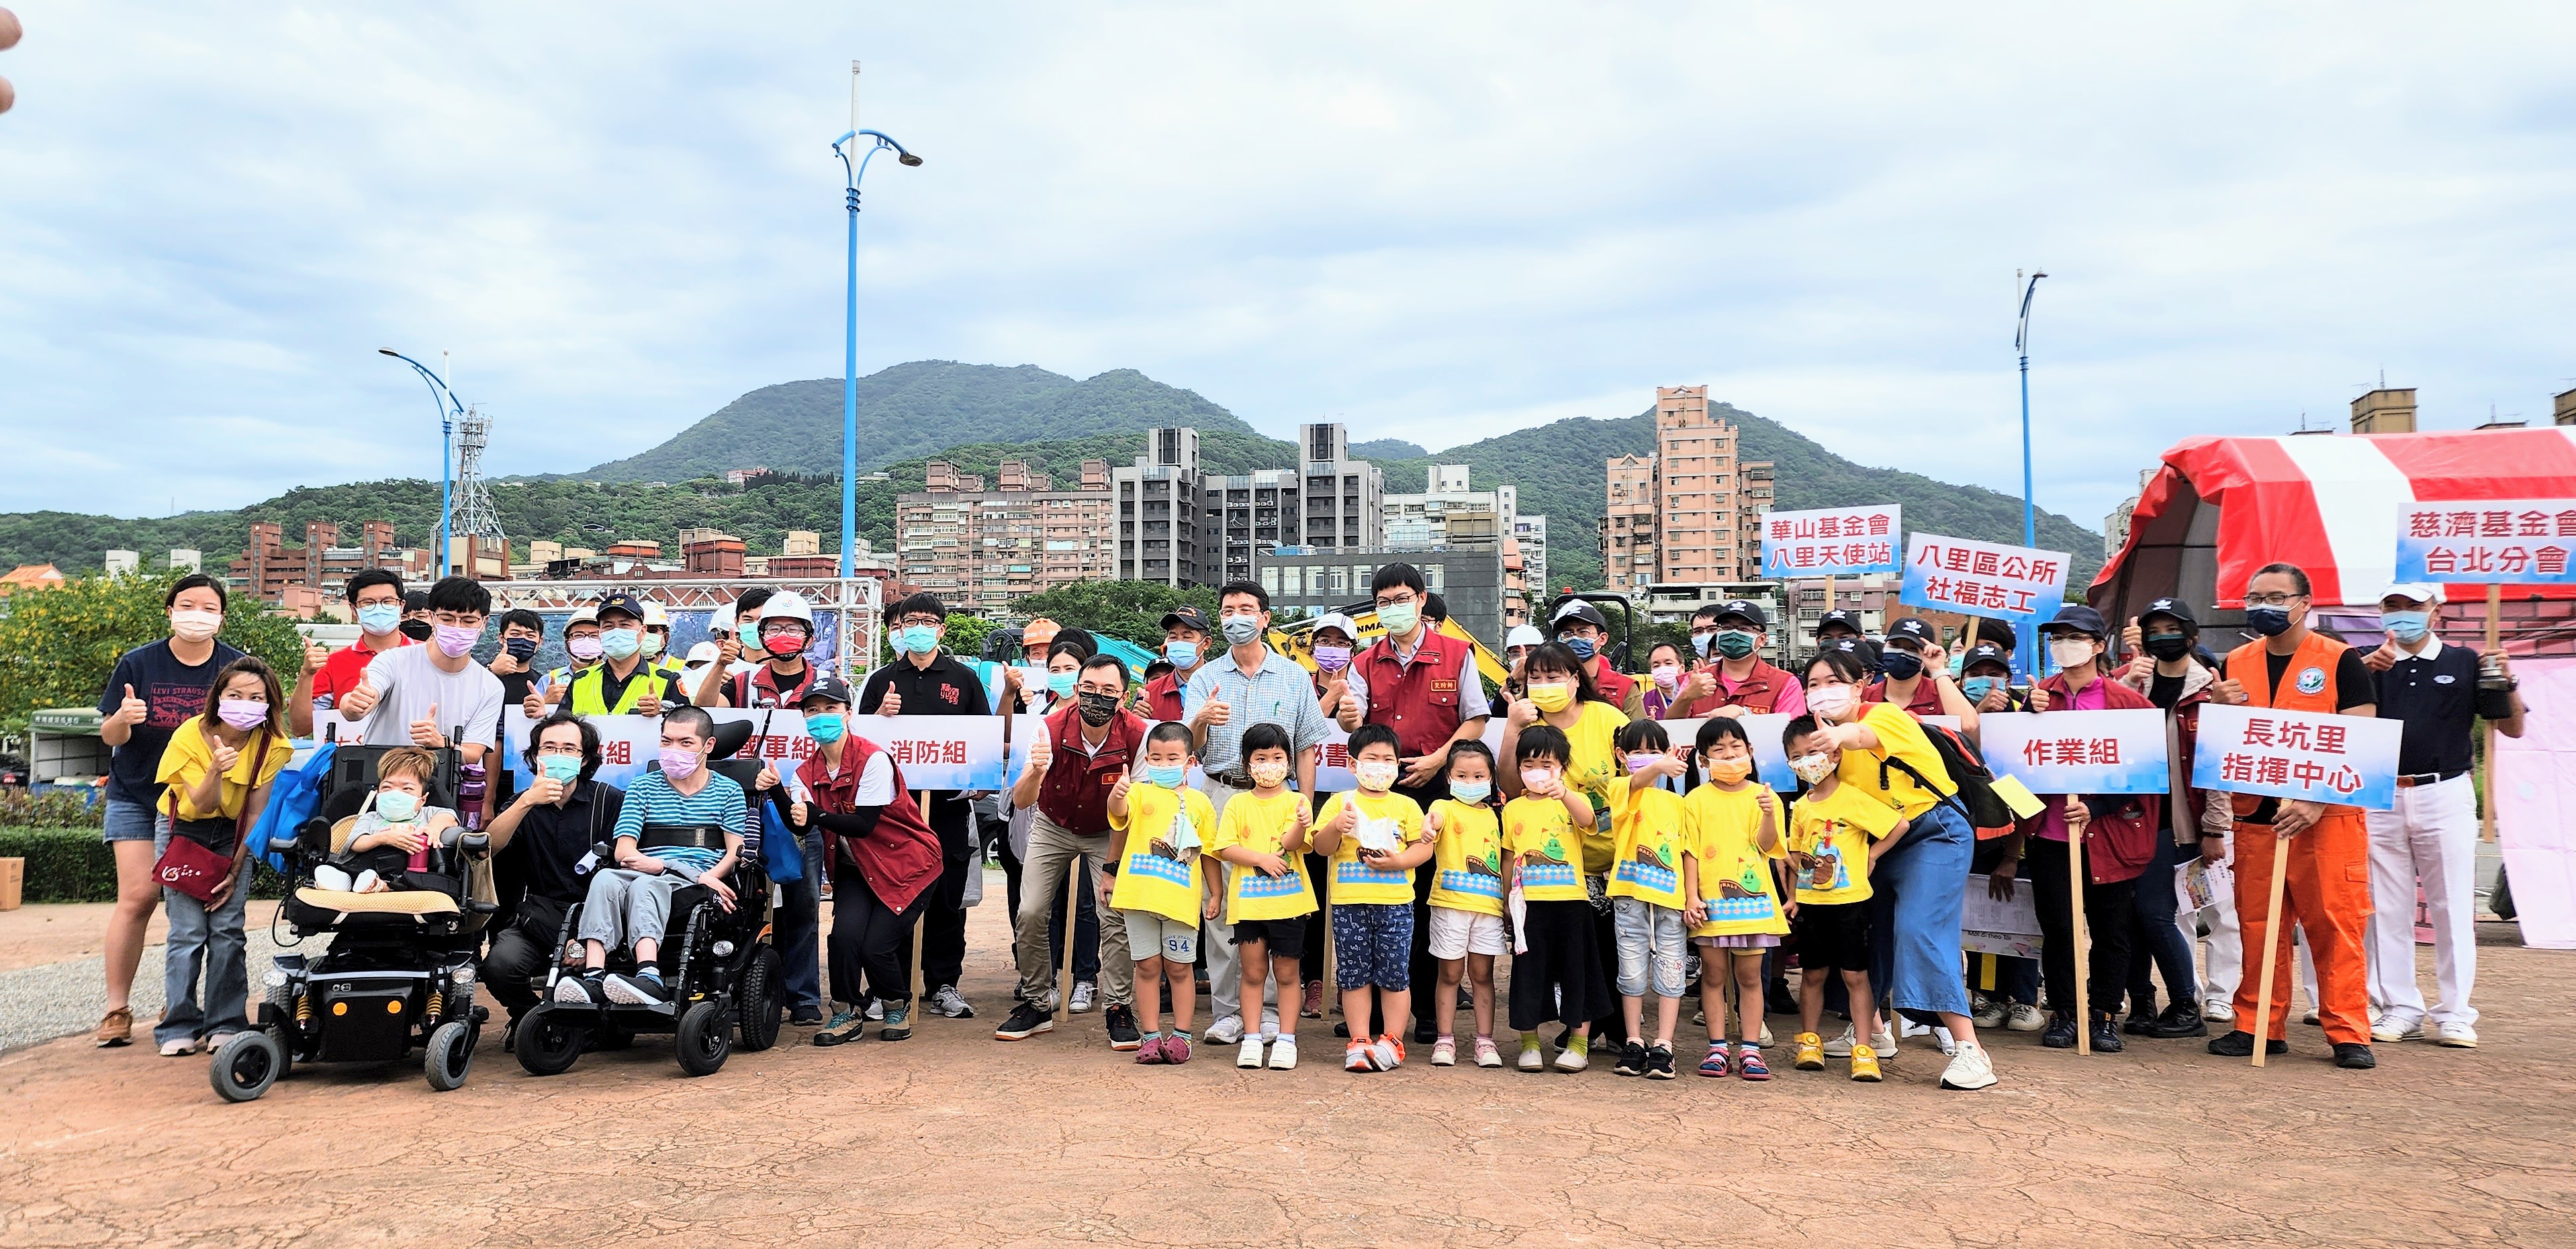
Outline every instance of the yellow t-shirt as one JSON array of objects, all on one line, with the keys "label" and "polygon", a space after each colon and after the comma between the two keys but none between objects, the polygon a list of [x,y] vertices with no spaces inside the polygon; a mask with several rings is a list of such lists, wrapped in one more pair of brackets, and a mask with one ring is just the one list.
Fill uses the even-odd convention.
[{"label": "yellow t-shirt", "polygon": [[[292,758],[292,750],[286,741],[270,737],[263,762],[259,744],[269,731],[257,730],[246,737],[239,749],[239,758],[225,775],[218,792],[218,806],[214,809],[199,808],[187,794],[213,768],[213,749],[202,729],[203,715],[188,718],[174,731],[160,759],[156,779],[177,795],[178,817],[184,821],[239,817],[250,790],[270,783]],[[256,763],[260,773],[254,778],[251,771]]]},{"label": "yellow t-shirt", "polygon": [[[1612,782],[1625,779],[1625,766],[1615,745],[1616,733],[1628,723],[1628,717],[1618,708],[1605,702],[1582,702],[1581,715],[1574,726],[1565,730],[1571,749],[1572,762],[1563,782],[1590,798],[1598,816],[1607,809]],[[1585,874],[1606,875],[1615,856],[1615,835],[1609,819],[1597,818],[1593,828],[1585,831],[1582,864]]]},{"label": "yellow t-shirt", "polygon": [[1467,804],[1444,798],[1431,806],[1440,823],[1433,865],[1435,873],[1429,906],[1500,917],[1506,913],[1503,895],[1502,844],[1499,815],[1492,806]]},{"label": "yellow t-shirt", "polygon": [[[1357,826],[1342,839],[1331,862],[1330,901],[1334,904],[1411,904],[1414,899],[1414,868],[1388,870],[1371,866],[1361,859]],[[1345,805],[1355,805],[1362,820],[1393,821],[1399,849],[1408,848],[1421,839],[1421,809],[1411,799],[1391,792],[1373,795],[1358,791],[1331,794],[1317,817],[1318,827],[1333,822]]]},{"label": "yellow t-shirt", "polygon": [[[1927,738],[1924,726],[1905,710],[1891,703],[1870,703],[1860,722],[1874,731],[1880,742],[1879,751],[1844,750],[1838,773],[1843,784],[1877,795],[1882,805],[1896,806],[1908,820],[1922,815],[1948,794],[1946,766]],[[1902,770],[1886,766],[1887,783],[1882,787],[1880,777],[1885,755],[1896,757],[1943,789],[1927,791]]]},{"label": "yellow t-shirt", "polygon": [[1685,905],[1681,890],[1681,855],[1688,843],[1683,796],[1654,785],[1633,786],[1625,776],[1612,780],[1609,797],[1614,837],[1614,858],[1606,890],[1609,897],[1631,897],[1679,911]]},{"label": "yellow t-shirt", "polygon": [[1304,794],[1284,789],[1277,797],[1265,799],[1248,792],[1231,797],[1219,820],[1211,853],[1236,846],[1283,858],[1291,871],[1286,876],[1270,877],[1253,868],[1235,863],[1228,872],[1226,922],[1287,919],[1309,914],[1319,907],[1306,872],[1303,853],[1282,853],[1286,840],[1295,827],[1297,811],[1308,801]]},{"label": "yellow t-shirt", "polygon": [[1820,799],[1812,794],[1794,804],[1788,838],[1798,903],[1842,904],[1862,901],[1872,897],[1868,858],[1869,842],[1889,835],[1904,817],[1874,793],[1845,782],[1837,785],[1829,796]]},{"label": "yellow t-shirt", "polygon": [[[1211,851],[1218,830],[1215,812],[1207,797],[1192,787],[1170,790],[1157,785],[1135,784],[1128,789],[1126,818],[1110,813],[1112,829],[1129,829],[1111,898],[1112,909],[1145,911],[1185,923],[1198,923],[1202,915],[1202,857]],[[1181,850],[1174,841],[1175,819],[1184,813],[1198,838],[1199,849]]]},{"label": "yellow t-shirt", "polygon": [[1762,782],[1755,778],[1739,791],[1729,792],[1714,784],[1703,784],[1684,799],[1690,838],[1686,851],[1697,863],[1698,888],[1709,919],[1692,930],[1693,937],[1757,934],[1787,935],[1789,926],[1768,860],[1786,858],[1785,843],[1777,840],[1768,856],[1757,848],[1762,819],[1756,796]]},{"label": "yellow t-shirt", "polygon": [[1508,802],[1502,817],[1506,852],[1522,859],[1518,871],[1524,898],[1528,901],[1568,900],[1581,901],[1587,897],[1578,861],[1582,855],[1572,816],[1558,799],[1526,796]]}]

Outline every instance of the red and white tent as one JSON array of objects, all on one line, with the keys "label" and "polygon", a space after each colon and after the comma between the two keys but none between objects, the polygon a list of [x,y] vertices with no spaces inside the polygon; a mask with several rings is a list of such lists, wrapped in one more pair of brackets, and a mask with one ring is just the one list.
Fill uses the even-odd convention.
[{"label": "red and white tent", "polygon": [[[2296,564],[2309,573],[2318,605],[2374,604],[2392,578],[2400,505],[2420,501],[2576,498],[2576,426],[2372,435],[2320,434],[2267,437],[2195,437],[2164,453],[2163,467],[2142,491],[2126,543],[2094,579],[2087,599],[2109,619],[2125,620],[2154,598],[2173,595],[2200,609],[2241,607],[2243,591],[2255,569],[2274,561]],[[2506,586],[2510,600],[2576,598],[2576,588]]]}]

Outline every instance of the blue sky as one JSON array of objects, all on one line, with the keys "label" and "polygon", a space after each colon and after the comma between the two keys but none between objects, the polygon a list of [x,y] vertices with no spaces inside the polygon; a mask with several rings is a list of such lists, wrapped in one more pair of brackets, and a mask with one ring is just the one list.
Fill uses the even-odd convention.
[{"label": "blue sky", "polygon": [[137,514],[248,503],[291,486],[437,471],[425,390],[375,348],[453,354],[458,390],[496,415],[495,472],[569,471],[647,447],[757,385],[840,373],[841,177],[825,146],[848,125],[848,61],[865,61],[862,119],[922,151],[926,166],[873,170],[862,225],[862,370],[926,356],[1088,374],[1124,366],[1199,392],[1273,433],[1318,417],[1437,448],[1564,416],[1634,414],[1658,385],[1697,384],[1861,460],[2019,491],[2011,328],[2016,268],[2044,266],[2033,340],[2041,503],[2094,524],[2180,436],[2335,422],[2375,379],[2420,387],[2427,427],[2466,427],[2496,409],[2540,422],[2576,376],[2576,82],[2563,71],[2576,13],[2563,6],[2146,6],[2110,15],[2063,6],[1419,5],[192,6],[22,0],[26,41],[0,57],[21,98],[0,120],[0,429],[12,454],[0,505]]}]

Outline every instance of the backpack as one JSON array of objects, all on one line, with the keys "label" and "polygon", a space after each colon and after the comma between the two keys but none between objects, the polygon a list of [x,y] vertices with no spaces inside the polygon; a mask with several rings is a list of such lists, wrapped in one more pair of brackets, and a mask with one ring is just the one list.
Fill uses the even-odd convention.
[{"label": "backpack", "polygon": [[[1986,829],[2010,830],[2016,822],[2011,808],[1993,790],[1994,775],[1984,763],[1977,747],[1955,731],[1932,723],[1920,726],[1944,765],[1952,792],[1941,800],[1959,812],[1983,840]],[[1943,790],[1910,765],[1890,754],[1881,763],[1880,788],[1888,788],[1888,770],[1892,767],[1908,776],[1919,786],[1937,793]]]},{"label": "backpack", "polygon": [[287,869],[282,855],[269,851],[270,841],[283,829],[291,835],[302,828],[320,806],[322,782],[330,775],[337,743],[325,741],[299,766],[281,770],[271,783],[269,803],[244,838],[248,853],[265,861],[271,869],[283,873]]}]

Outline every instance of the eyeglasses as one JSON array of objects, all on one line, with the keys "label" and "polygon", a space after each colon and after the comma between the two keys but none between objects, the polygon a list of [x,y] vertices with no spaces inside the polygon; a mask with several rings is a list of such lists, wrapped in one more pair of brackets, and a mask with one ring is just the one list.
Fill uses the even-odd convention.
[{"label": "eyeglasses", "polygon": [[943,618],[919,615],[902,618],[897,622],[900,627],[937,627],[945,623]]},{"label": "eyeglasses", "polygon": [[1413,604],[1419,600],[1408,591],[1399,595],[1377,598],[1374,603],[1381,609],[1389,607]]},{"label": "eyeglasses", "polygon": [[2246,607],[2284,607],[2296,600],[2308,596],[2300,594],[2289,593],[2253,594],[2249,593],[2244,600]]}]

